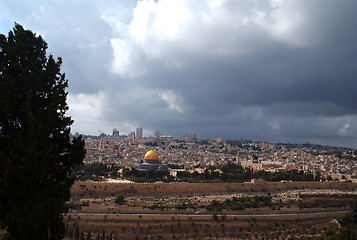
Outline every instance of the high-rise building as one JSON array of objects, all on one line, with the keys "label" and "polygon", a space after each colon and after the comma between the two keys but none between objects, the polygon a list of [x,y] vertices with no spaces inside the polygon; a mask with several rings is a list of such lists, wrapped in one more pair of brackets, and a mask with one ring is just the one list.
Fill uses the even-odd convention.
[{"label": "high-rise building", "polygon": [[161,135],[160,131],[158,130],[157,129],[154,135],[156,137],[160,137]]},{"label": "high-rise building", "polygon": [[136,127],[136,136],[139,140],[140,139],[143,137],[143,128],[142,127],[138,127],[137,129]]},{"label": "high-rise building", "polygon": [[132,132],[128,133],[128,138],[131,139],[135,139],[135,132]]},{"label": "high-rise building", "polygon": [[111,136],[115,137],[119,137],[119,132],[115,127],[113,130],[113,135]]},{"label": "high-rise building", "polygon": [[189,140],[195,140],[197,139],[196,134],[197,133],[191,132],[187,133],[186,133],[180,136],[180,139]]}]

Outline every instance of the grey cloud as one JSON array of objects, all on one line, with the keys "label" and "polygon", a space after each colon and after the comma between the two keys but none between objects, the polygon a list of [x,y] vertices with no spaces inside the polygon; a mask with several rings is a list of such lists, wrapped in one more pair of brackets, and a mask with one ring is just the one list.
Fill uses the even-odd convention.
[{"label": "grey cloud", "polygon": [[[24,2],[23,8],[17,9],[13,1],[0,4],[0,12],[42,35],[49,44],[49,52],[64,59],[63,69],[70,81],[70,94],[77,96],[84,94],[93,101],[99,96],[106,98],[97,106],[101,113],[91,119],[97,125],[82,130],[93,133],[99,128],[108,132],[115,127],[122,132],[129,131],[140,123],[147,131],[154,132],[157,128],[164,133],[176,136],[189,131],[197,132],[198,137],[244,138],[271,141],[309,142],[357,147],[356,133],[357,97],[355,90],[357,86],[357,31],[355,27],[357,17],[354,11],[357,4],[353,1],[258,1],[223,1],[222,6],[209,6],[208,2],[183,2],[187,16],[176,16],[170,5],[159,5],[166,0],[151,2],[148,19],[134,14],[134,10],[145,6],[133,1],[109,1],[105,3],[90,1],[85,4],[78,1],[56,3]],[[83,116],[74,112],[76,125],[91,126]],[[132,32],[134,19],[143,21],[143,30],[137,29],[138,36]],[[113,39],[127,48],[114,50]],[[155,22],[158,13],[167,18],[165,22]],[[80,106],[84,98],[75,98],[74,106]],[[120,65],[124,59],[128,65]]]}]

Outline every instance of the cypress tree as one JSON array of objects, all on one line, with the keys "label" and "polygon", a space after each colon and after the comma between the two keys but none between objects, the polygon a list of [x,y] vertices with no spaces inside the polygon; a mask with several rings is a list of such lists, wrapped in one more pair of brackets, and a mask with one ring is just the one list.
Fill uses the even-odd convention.
[{"label": "cypress tree", "polygon": [[65,115],[68,108],[66,101],[68,82],[60,71],[62,58],[55,60],[52,55],[46,56],[47,43],[40,37],[16,23],[14,29],[9,32],[8,37],[0,34],[0,193],[0,225],[6,228],[9,233],[9,239],[62,239],[65,231],[63,216],[65,209],[63,205],[70,198],[70,188],[74,181],[70,173],[74,165],[83,163],[83,159],[85,155],[84,142],[81,137],[70,140],[70,126],[73,122],[70,117]]}]

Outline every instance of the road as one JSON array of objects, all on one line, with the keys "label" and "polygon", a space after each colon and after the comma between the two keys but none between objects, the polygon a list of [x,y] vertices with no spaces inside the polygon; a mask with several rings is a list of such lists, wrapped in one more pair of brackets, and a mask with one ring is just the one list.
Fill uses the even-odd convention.
[{"label": "road", "polygon": [[260,213],[250,214],[238,214],[240,213],[235,214],[215,213],[206,214],[176,213],[108,213],[100,212],[102,213],[94,212],[72,212],[65,214],[68,215],[99,215],[97,216],[106,215],[122,215],[143,216],[141,215],[150,216],[211,216],[214,214],[221,216],[223,215],[226,216],[230,216],[232,217],[237,216],[244,217],[265,216],[288,216],[309,215],[316,215],[330,213],[342,214],[343,213],[351,213],[352,211],[345,210],[337,211],[333,211],[329,211],[307,212],[295,213],[297,212],[291,213],[264,213],[258,214]]}]

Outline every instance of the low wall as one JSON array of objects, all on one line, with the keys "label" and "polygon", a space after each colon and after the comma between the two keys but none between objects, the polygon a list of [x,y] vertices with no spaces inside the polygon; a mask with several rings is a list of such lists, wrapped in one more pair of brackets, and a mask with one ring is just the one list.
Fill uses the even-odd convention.
[{"label": "low wall", "polygon": [[252,191],[274,191],[290,189],[357,189],[357,183],[341,182],[266,182],[261,180],[258,182],[232,183],[114,183],[85,181],[86,182],[78,181],[75,182],[71,189],[71,195],[81,194],[93,194],[110,195],[118,193],[129,194],[149,195],[162,194],[172,194],[219,193],[223,192],[228,193]]}]

